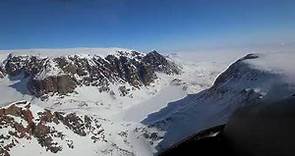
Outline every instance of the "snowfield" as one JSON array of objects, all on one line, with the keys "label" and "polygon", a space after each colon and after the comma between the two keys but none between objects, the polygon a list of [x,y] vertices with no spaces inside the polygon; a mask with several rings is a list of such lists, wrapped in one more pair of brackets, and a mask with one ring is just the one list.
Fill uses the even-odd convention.
[{"label": "snowfield", "polygon": [[[85,86],[76,88],[74,93],[64,96],[54,95],[43,101],[30,95],[26,89],[26,81],[13,80],[6,77],[0,80],[0,104],[3,108],[13,102],[25,100],[31,103],[34,108],[88,115],[98,120],[104,130],[105,139],[107,143],[101,142],[93,143],[86,137],[81,137],[62,127],[57,127],[73,140],[76,148],[63,150],[59,153],[52,153],[37,145],[36,140],[24,141],[11,151],[11,155],[60,155],[129,155],[148,156],[163,151],[179,141],[204,129],[217,125],[225,123],[231,114],[237,109],[250,102],[257,100],[274,100],[288,96],[295,91],[293,82],[294,75],[295,57],[294,53],[272,53],[258,54],[258,58],[242,60],[226,70],[229,65],[244,55],[238,52],[227,57],[222,54],[206,57],[191,53],[189,54],[166,54],[166,58],[181,66],[183,72],[179,75],[168,75],[157,73],[158,79],[150,85],[131,92],[130,96],[121,96],[111,95],[104,92],[99,92],[97,87]],[[125,49],[115,48],[76,48],[74,49],[41,49],[0,51],[0,56],[3,61],[9,52],[25,54],[30,53],[39,53],[43,55],[80,54],[97,54],[104,56],[108,53],[115,53],[119,50],[130,51]],[[291,86],[281,90],[279,95],[275,97],[277,86]],[[115,84],[110,87],[116,88],[120,84]],[[220,79],[215,80],[218,75]],[[46,74],[51,74],[45,71]]]}]

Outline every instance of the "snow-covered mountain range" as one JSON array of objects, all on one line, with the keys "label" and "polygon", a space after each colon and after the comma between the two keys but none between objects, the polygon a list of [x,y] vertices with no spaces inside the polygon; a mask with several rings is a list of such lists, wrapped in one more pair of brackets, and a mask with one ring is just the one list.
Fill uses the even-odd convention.
[{"label": "snow-covered mountain range", "polygon": [[[208,59],[204,58],[197,58],[197,55],[191,55],[188,59],[180,54],[169,54],[163,55],[155,51],[144,53],[126,49],[110,48],[111,49],[99,48],[95,49],[83,48],[84,49],[18,50],[1,52],[0,75],[0,102],[1,106],[0,113],[1,122],[0,155],[63,155],[151,155],[164,150],[184,139],[202,130],[225,123],[235,110],[257,100],[277,100],[294,94],[293,67],[293,61],[281,61],[293,59],[295,55],[291,53],[279,53],[249,54],[230,65],[238,56],[231,56],[226,59],[218,57]],[[195,61],[192,57],[196,57]]]}]

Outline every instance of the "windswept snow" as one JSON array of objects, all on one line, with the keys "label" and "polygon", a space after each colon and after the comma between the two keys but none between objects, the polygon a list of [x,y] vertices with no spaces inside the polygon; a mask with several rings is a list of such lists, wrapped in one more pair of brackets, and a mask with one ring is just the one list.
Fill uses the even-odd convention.
[{"label": "windswept snow", "polygon": [[266,71],[284,75],[290,81],[294,81],[295,77],[294,66],[295,68],[295,54],[293,53],[287,52],[284,52],[280,53],[272,53],[258,54],[260,58],[259,60],[255,60],[255,59],[246,61],[254,67],[261,70],[265,70]]},{"label": "windswept snow", "polygon": [[[225,124],[233,112],[239,108],[252,103],[258,100],[273,101],[291,96],[295,93],[295,81],[286,81],[285,76],[291,76],[295,71],[293,68],[295,64],[287,60],[295,56],[293,53],[288,55],[280,55],[279,53],[272,56],[266,56],[271,54],[257,54],[258,58],[254,57],[249,59],[238,61],[228,68],[216,81],[213,87],[196,94],[189,95],[182,99],[168,104],[168,106],[155,113],[150,114],[142,123],[157,129],[161,132],[158,137],[162,139],[156,141],[156,148],[161,151],[168,148],[174,144],[202,130],[218,125]],[[278,55],[281,59],[285,58],[288,62],[288,67],[284,67],[285,63],[282,64],[277,61],[272,61],[274,58],[278,59]],[[292,69],[286,71],[285,69]],[[153,133],[154,129],[151,130]]]},{"label": "windswept snow", "polygon": [[121,118],[125,121],[139,122],[145,118],[150,113],[151,113],[155,112],[164,107],[166,107],[169,102],[179,99],[183,98],[186,94],[182,87],[176,86],[167,86],[160,90],[156,95],[151,98],[146,100],[141,103],[137,104],[136,105],[131,107],[125,111],[123,111],[123,114]]}]

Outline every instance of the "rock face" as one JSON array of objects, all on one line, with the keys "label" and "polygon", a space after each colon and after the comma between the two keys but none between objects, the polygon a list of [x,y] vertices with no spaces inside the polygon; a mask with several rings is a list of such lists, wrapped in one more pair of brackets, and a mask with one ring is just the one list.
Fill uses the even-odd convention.
[{"label": "rock face", "polygon": [[127,83],[133,87],[138,88],[142,86],[146,86],[153,82],[157,77],[155,72],[160,72],[168,74],[179,74],[180,70],[179,67],[155,51],[145,54],[134,51],[127,52],[119,51],[115,54],[109,55],[104,58],[96,55],[92,56],[88,55],[73,55],[54,57],[46,57],[22,55],[12,55],[10,54],[4,63],[4,68],[0,70],[0,77],[4,77],[4,73],[12,77],[22,74],[24,74],[25,78],[29,78],[28,88],[31,93],[39,97],[46,94],[51,93],[65,94],[73,92],[77,86],[97,86],[101,92],[102,91],[110,92],[110,84],[119,83]]},{"label": "rock face", "polygon": [[146,64],[150,66],[154,71],[163,72],[167,74],[172,74],[174,73],[179,74],[180,72],[179,68],[174,64],[169,61],[164,57],[157,52],[156,51],[152,51],[145,56],[142,61]]},{"label": "rock face", "polygon": [[8,55],[7,59],[4,63],[6,73],[10,76],[16,76],[22,73],[22,72],[27,76],[32,75],[36,75],[40,70],[44,64],[46,60],[45,58],[41,58],[36,56],[26,56],[28,55],[22,56],[15,56],[11,54],[9,55]]},{"label": "rock face", "polygon": [[62,75],[60,76],[51,76],[46,78],[42,80],[32,80],[29,85],[30,89],[31,92],[38,97],[48,93],[51,92],[56,93],[56,92],[60,94],[65,94],[73,92],[77,84],[76,84],[74,79],[73,79],[68,75]]},{"label": "rock face", "polygon": [[6,73],[5,74],[5,70],[1,64],[0,65],[0,79],[5,77]]},{"label": "rock face", "polygon": [[[10,151],[22,141],[25,140],[31,140],[36,139],[40,147],[42,147],[49,151],[53,153],[57,153],[62,150],[66,148],[73,149],[74,147],[73,140],[70,138],[74,136],[68,136],[68,134],[74,133],[78,136],[83,137],[88,136],[94,142],[99,141],[104,141],[104,135],[103,130],[101,126],[96,119],[85,115],[78,115],[74,113],[66,114],[62,112],[53,112],[46,110],[40,110],[36,112],[31,111],[37,108],[32,109],[30,104],[26,102],[19,102],[10,105],[6,107],[0,109],[0,132],[1,130],[0,139],[0,155],[6,156],[10,156]],[[59,129],[63,127],[63,130]]]}]

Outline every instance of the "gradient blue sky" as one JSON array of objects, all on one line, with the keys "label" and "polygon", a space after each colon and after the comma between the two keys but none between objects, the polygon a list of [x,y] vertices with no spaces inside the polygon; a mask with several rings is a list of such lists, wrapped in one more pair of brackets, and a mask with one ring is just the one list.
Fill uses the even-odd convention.
[{"label": "gradient blue sky", "polygon": [[0,0],[0,49],[39,48],[58,48],[81,47],[119,47],[146,50],[156,49],[165,51],[170,50],[218,48],[252,47],[293,44],[295,40],[295,0]]}]

